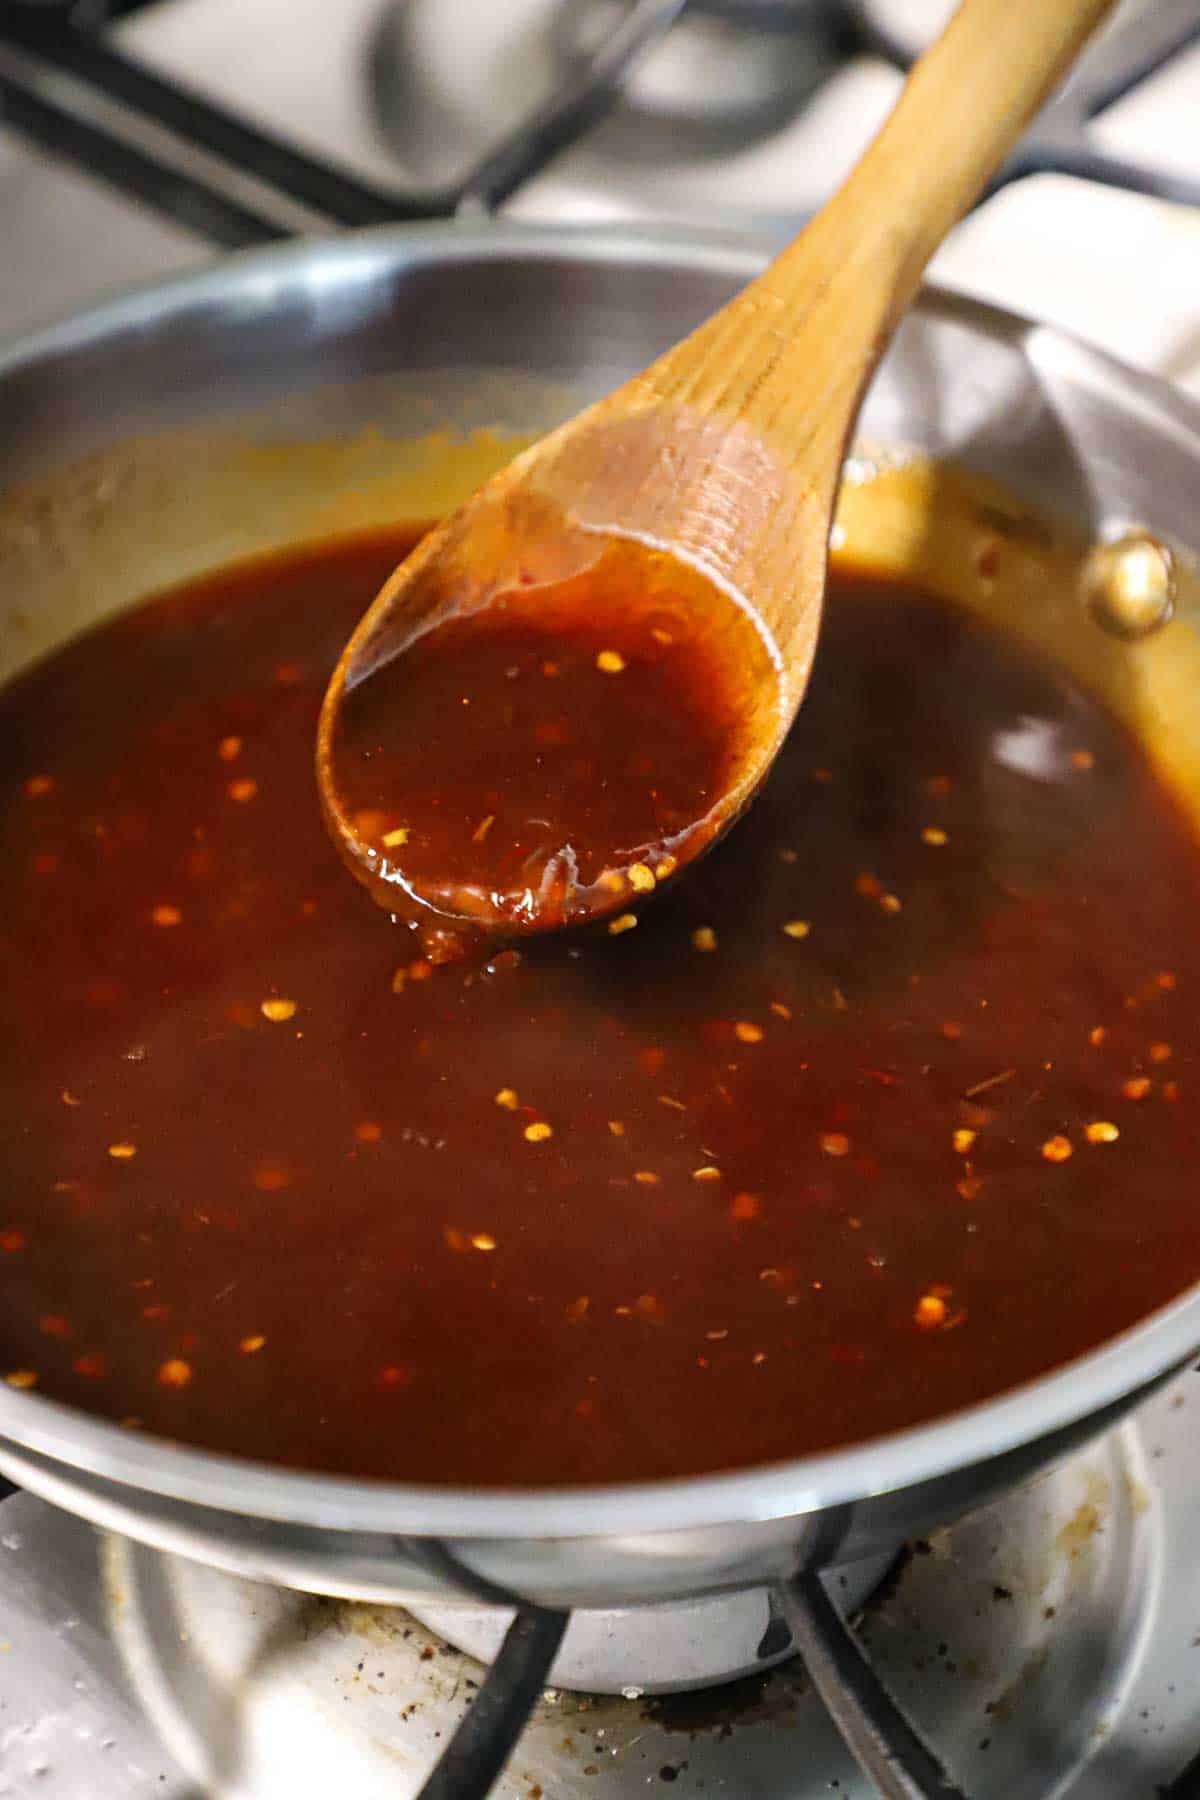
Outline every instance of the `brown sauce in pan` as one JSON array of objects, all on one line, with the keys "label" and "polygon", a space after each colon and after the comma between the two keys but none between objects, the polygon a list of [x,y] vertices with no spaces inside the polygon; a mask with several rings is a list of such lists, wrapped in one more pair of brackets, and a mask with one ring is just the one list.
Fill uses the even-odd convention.
[{"label": "brown sauce in pan", "polygon": [[325,838],[312,774],[318,702],[344,638],[403,548],[396,536],[326,546],[240,567],[157,598],[67,647],[0,693],[0,1142],[0,1369],[11,1382],[177,1439],[292,1465],[437,1482],[550,1483],[678,1475],[792,1456],[929,1419],[1043,1372],[1120,1330],[1200,1276],[1200,851],[1124,731],[1059,673],[953,609],[915,594],[836,577],[812,690],[772,780],[742,824],[685,878],[647,899],[633,929],[519,944],[482,967],[417,961],[414,935],[365,901]]}]

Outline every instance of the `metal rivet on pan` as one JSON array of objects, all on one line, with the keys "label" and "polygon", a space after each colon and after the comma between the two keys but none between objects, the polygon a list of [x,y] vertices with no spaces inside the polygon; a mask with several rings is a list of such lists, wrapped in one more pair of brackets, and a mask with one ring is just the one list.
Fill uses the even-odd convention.
[{"label": "metal rivet on pan", "polygon": [[1174,612],[1176,584],[1174,562],[1170,549],[1148,531],[1135,529],[1104,545],[1098,546],[1089,556],[1083,574],[1083,595],[1088,610],[1095,623],[1111,634],[1127,640],[1142,639],[1169,622]]}]

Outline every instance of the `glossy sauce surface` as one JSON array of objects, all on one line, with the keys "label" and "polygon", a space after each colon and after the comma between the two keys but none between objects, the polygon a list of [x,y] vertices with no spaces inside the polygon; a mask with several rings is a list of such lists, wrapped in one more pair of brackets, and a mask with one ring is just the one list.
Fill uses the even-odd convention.
[{"label": "glossy sauce surface", "polygon": [[340,646],[402,547],[395,538],[342,544],[243,567],[159,598],[73,644],[0,694],[0,1129],[0,1370],[13,1382],[168,1436],[292,1465],[430,1481],[520,1484],[668,1476],[787,1457],[930,1418],[1048,1369],[1128,1325],[1199,1277],[1200,861],[1195,840],[1123,732],[1060,675],[946,606],[837,578],[812,688],[775,775],[743,823],[683,880],[648,898],[635,928],[520,946],[479,967],[430,964],[346,876],[323,831],[311,767],[316,710]]},{"label": "glossy sauce surface", "polygon": [[470,611],[452,589],[447,614],[386,658],[366,655],[359,679],[348,679],[332,744],[330,777],[353,838],[347,862],[382,906],[423,924],[434,913],[509,935],[607,916],[615,918],[708,845],[730,813],[728,798],[750,753],[756,723],[776,721],[782,703],[776,652],[739,604],[693,570],[637,543],[606,540],[593,561],[569,576],[518,584]]}]

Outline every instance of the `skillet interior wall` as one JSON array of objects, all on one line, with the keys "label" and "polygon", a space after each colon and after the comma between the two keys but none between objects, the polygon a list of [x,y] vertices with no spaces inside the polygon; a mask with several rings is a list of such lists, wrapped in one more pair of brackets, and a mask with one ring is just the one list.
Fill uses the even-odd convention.
[{"label": "skillet interior wall", "polygon": [[[455,506],[514,453],[581,404],[579,391],[498,370],[388,377],[299,392],[282,404],[223,423],[131,438],[0,492],[0,681],[90,625],[153,592],[239,558],[301,542],[405,520],[431,519]],[[850,459],[834,537],[834,560],[908,580],[968,606],[1059,659],[1135,729],[1191,815],[1200,817],[1200,586],[1185,556],[1178,562],[1178,601],[1174,621],[1139,645],[1115,640],[1090,623],[1080,599],[1091,518],[1053,522],[1006,482],[896,446],[860,445]],[[885,386],[879,412],[896,416],[897,395]],[[911,385],[912,372],[902,363],[899,388]],[[928,421],[910,437],[929,437]]]}]

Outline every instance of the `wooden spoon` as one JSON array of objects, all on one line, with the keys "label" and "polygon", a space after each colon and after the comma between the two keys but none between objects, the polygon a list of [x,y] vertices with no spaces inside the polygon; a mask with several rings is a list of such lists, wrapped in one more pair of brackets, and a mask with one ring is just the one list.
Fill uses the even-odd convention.
[{"label": "wooden spoon", "polygon": [[864,389],[934,250],[986,183],[1112,0],[965,0],[942,36],[913,69],[893,113],[839,192],[768,269],[716,315],[636,377],[517,458],[426,539],[389,580],[349,641],[325,697],[318,733],[318,777],[328,825],[348,864],[387,909],[418,922],[522,932],[610,915],[610,930],[628,926],[632,904],[707,846],[744,808],[769,770],[806,688],[816,646],[833,512],[845,449]]}]

